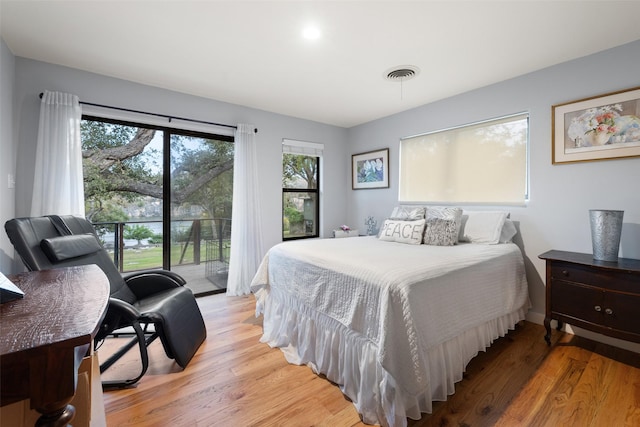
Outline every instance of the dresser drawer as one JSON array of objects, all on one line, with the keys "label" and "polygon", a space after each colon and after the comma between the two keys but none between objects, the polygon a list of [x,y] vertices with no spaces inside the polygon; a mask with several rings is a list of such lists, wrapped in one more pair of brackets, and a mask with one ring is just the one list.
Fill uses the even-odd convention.
[{"label": "dresser drawer", "polygon": [[597,268],[575,264],[555,261],[551,267],[551,275],[552,279],[556,279],[589,285],[618,291],[634,293],[640,293],[640,275],[622,270],[612,270]]},{"label": "dresser drawer", "polygon": [[604,324],[609,327],[617,330],[629,332],[635,334],[640,338],[640,295],[632,295],[624,293],[612,292],[606,292],[603,306],[605,319]]},{"label": "dresser drawer", "polygon": [[604,291],[597,288],[589,287],[568,282],[561,280],[553,280],[551,287],[551,312],[555,314],[560,314],[592,323],[602,323],[603,319],[603,315]]}]

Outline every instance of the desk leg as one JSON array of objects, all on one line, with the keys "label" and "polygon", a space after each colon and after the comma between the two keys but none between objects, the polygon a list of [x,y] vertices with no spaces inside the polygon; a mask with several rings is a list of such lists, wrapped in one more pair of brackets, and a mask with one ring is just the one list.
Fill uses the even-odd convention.
[{"label": "desk leg", "polygon": [[75,407],[70,404],[75,394],[78,375],[78,369],[83,359],[90,347],[90,343],[75,347],[46,348],[38,354],[31,357],[30,364],[30,391],[31,407],[42,415],[36,422],[36,427],[65,427],[71,422],[75,415]]},{"label": "desk leg", "polygon": [[75,408],[69,404],[65,404],[64,407],[56,409],[50,408],[46,409],[36,408],[37,411],[43,414],[36,422],[35,427],[65,427],[71,422],[75,415]]}]

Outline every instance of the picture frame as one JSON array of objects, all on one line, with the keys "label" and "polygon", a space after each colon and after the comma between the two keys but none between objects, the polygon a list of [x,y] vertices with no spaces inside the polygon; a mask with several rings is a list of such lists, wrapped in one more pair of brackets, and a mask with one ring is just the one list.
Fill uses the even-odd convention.
[{"label": "picture frame", "polygon": [[552,106],[552,164],[570,163],[634,157],[640,156],[640,87],[633,88],[582,99]]},{"label": "picture frame", "polygon": [[389,188],[389,148],[384,149],[376,150],[352,155],[352,189],[356,190],[361,189]]}]

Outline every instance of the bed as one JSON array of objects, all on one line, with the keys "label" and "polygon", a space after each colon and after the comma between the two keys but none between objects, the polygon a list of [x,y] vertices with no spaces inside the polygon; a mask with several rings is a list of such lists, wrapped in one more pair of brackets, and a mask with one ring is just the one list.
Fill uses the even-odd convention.
[{"label": "bed", "polygon": [[251,285],[256,301],[256,315],[263,314],[263,335],[260,341],[281,349],[289,363],[306,364],[340,386],[343,393],[351,399],[365,423],[406,427],[407,418],[419,419],[422,413],[431,413],[432,401],[442,401],[455,392],[454,384],[460,380],[469,361],[523,319],[530,305],[521,250],[513,243],[487,244],[457,242],[453,245],[408,244],[370,236],[344,239],[311,239],[285,242],[272,247],[265,256]]}]

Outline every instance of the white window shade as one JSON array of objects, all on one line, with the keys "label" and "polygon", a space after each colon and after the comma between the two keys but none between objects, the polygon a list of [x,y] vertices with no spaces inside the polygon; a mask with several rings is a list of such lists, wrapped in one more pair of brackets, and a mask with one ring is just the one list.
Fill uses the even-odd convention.
[{"label": "white window shade", "polygon": [[324,146],[324,144],[311,142],[294,140],[288,139],[283,139],[282,144],[282,149],[283,153],[303,155],[317,157],[322,157]]},{"label": "white window shade", "polygon": [[512,116],[402,139],[400,145],[399,202],[409,202],[521,205],[527,200],[527,170],[528,114],[519,114]]}]

